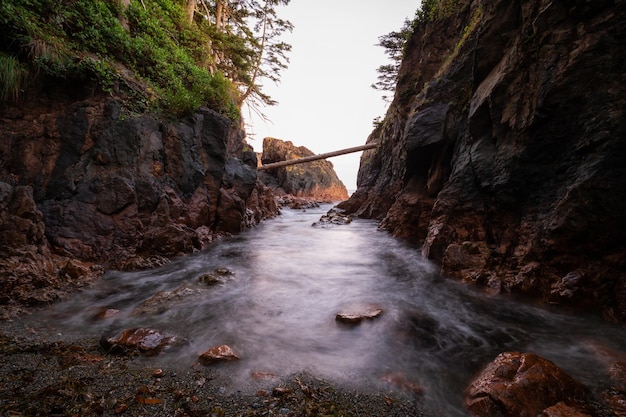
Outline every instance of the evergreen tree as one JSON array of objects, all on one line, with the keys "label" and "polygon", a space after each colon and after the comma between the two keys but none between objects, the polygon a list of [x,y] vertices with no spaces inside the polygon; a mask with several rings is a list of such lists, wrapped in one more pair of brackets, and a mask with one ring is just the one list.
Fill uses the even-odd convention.
[{"label": "evergreen tree", "polygon": [[[415,22],[408,19],[406,19],[401,29],[379,37],[379,42],[377,45],[383,47],[387,55],[391,61],[391,63],[379,66],[377,70],[379,74],[376,83],[372,84],[372,88],[381,91],[394,91],[397,83],[398,75],[401,62],[404,54],[404,50],[406,43],[414,28]],[[384,100],[388,100],[386,96],[382,96]]]}]

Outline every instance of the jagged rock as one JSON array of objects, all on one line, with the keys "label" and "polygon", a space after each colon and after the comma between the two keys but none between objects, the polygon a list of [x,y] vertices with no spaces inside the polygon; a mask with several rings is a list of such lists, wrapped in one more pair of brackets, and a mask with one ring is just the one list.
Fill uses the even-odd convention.
[{"label": "jagged rock", "polygon": [[535,416],[562,402],[577,408],[584,408],[587,390],[579,382],[575,380],[550,361],[530,353],[508,352],[499,355],[476,377],[466,390],[466,396],[465,405],[474,417],[492,417],[496,416],[509,417]]},{"label": "jagged rock", "polygon": [[[395,97],[382,123],[373,131],[367,141],[380,143],[378,148],[362,152],[356,192],[338,207],[358,216],[380,219],[380,227],[421,247],[425,256],[441,263],[446,273],[501,291],[521,293],[556,303],[571,304],[602,311],[607,319],[626,320],[626,242],[622,231],[626,229],[626,164],[626,127],[622,116],[626,103],[626,85],[622,79],[626,68],[626,50],[622,47],[626,16],[623,2],[542,2],[497,0],[492,2],[466,1],[458,12],[417,26],[405,47]],[[478,250],[472,252],[465,242],[470,242]],[[573,270],[585,279],[573,279]]]},{"label": "jagged rock", "polygon": [[137,351],[149,356],[155,355],[167,348],[177,344],[182,341],[179,337],[171,333],[161,331],[149,328],[133,328],[124,330],[112,337],[102,337],[101,342],[102,346],[110,351],[114,351],[119,350],[123,352]]},{"label": "jagged rock", "polygon": [[198,277],[198,281],[206,285],[210,286],[223,283],[225,277],[230,277],[234,275],[232,271],[224,267],[217,267],[213,272],[204,274]]},{"label": "jagged rock", "polygon": [[[184,120],[161,120],[151,116],[131,116],[124,113],[121,100],[80,89],[64,91],[43,83],[41,95],[34,89],[19,102],[2,104],[3,116],[0,121],[0,253],[0,273],[8,284],[0,292],[0,305],[14,299],[17,305],[51,301],[59,295],[41,294],[40,287],[67,291],[78,283],[60,285],[59,275],[69,274],[73,281],[79,281],[76,275],[86,270],[66,263],[68,258],[90,263],[90,275],[103,272],[95,264],[126,270],[154,267],[166,263],[168,258],[200,249],[219,235],[238,232],[278,213],[270,190],[257,181],[254,160],[243,145],[245,134],[240,127],[225,117],[207,108],[201,108]],[[27,301],[24,297],[29,291],[33,300]],[[29,264],[16,270],[14,264]]]},{"label": "jagged rock", "polygon": [[319,221],[313,223],[313,226],[336,225],[343,225],[351,223],[353,221],[353,217],[342,210],[335,208],[333,208],[321,217]]},{"label": "jagged rock", "polygon": [[210,365],[222,362],[228,362],[232,361],[239,360],[239,358],[232,348],[227,345],[219,345],[211,348],[199,356],[199,360],[201,364],[206,365]]},{"label": "jagged rock", "polygon": [[73,291],[89,284],[103,272],[100,266],[60,256],[51,252],[45,237],[46,227],[43,220],[42,212],[38,209],[34,199],[32,186],[14,186],[0,181],[0,283],[0,318],[8,318],[20,312],[24,306],[36,306],[57,301],[68,291]]},{"label": "jagged rock", "polygon": [[355,305],[342,310],[336,314],[336,320],[342,323],[353,324],[358,324],[364,320],[377,318],[383,314],[383,309],[375,305]]},{"label": "jagged rock", "polygon": [[[268,186],[272,186],[296,197],[302,197],[325,201],[341,201],[348,198],[347,190],[334,171],[332,163],[324,160],[319,160],[311,162],[284,167],[262,172],[261,178]],[[314,153],[305,147],[296,147],[292,142],[266,137],[263,142],[263,153],[261,158],[264,165],[271,163],[314,155]]]}]

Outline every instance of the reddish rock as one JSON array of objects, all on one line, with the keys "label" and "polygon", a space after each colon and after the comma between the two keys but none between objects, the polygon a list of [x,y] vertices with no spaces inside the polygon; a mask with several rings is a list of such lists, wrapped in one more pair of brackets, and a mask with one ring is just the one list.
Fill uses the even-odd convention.
[{"label": "reddish rock", "polygon": [[612,391],[608,391],[604,393],[603,398],[606,403],[612,410],[617,417],[626,417],[626,393],[620,393]]},{"label": "reddish rock", "polygon": [[[348,198],[347,189],[338,177],[331,162],[324,160],[320,160],[312,162],[288,166],[261,172],[259,176],[264,183],[280,192],[292,195],[296,197],[302,197],[325,201],[342,201]],[[270,163],[301,158],[314,155],[312,151],[304,147],[297,147],[291,142],[269,137],[265,137],[263,143],[263,153],[261,158],[264,165]]]},{"label": "reddish rock", "polygon": [[258,381],[261,380],[273,380],[277,378],[277,375],[271,372],[265,371],[253,371],[250,374],[251,378]]},{"label": "reddish rock", "polygon": [[222,362],[227,362],[239,360],[238,356],[232,348],[227,345],[219,345],[211,348],[199,356],[199,362],[204,365],[209,365]]},{"label": "reddish rock", "polygon": [[593,413],[589,414],[584,409],[569,405],[563,402],[556,403],[557,404],[546,409],[541,413],[540,417],[593,417]]},{"label": "reddish rock", "polygon": [[378,317],[382,315],[383,311],[381,308],[375,305],[355,305],[357,306],[352,306],[341,311],[336,314],[336,320],[343,323],[352,324],[357,324],[366,319],[373,319]]},{"label": "reddish rock", "polygon": [[399,372],[395,372],[384,375],[381,379],[385,382],[410,392],[420,395],[424,393],[424,388],[419,384],[408,379],[403,373]]},{"label": "reddish rock", "polygon": [[113,337],[101,339],[101,344],[109,350],[121,349],[123,351],[130,351],[135,350],[150,356],[160,353],[164,349],[180,342],[180,338],[173,334],[149,328],[135,328],[124,330]]},{"label": "reddish rock", "polygon": [[569,404],[584,403],[586,392],[585,388],[553,363],[534,354],[514,352],[507,352],[501,354],[482,371],[467,388],[465,404],[474,417],[534,417],[550,407],[563,401]]}]

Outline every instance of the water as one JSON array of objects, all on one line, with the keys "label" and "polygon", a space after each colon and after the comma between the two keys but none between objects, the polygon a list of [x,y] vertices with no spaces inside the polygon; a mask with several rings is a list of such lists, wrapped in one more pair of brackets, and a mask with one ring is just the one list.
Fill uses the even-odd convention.
[{"label": "water", "polygon": [[[482,293],[471,287],[440,277],[436,266],[421,257],[416,250],[378,230],[374,221],[356,220],[347,226],[311,227],[330,206],[304,211],[284,210],[282,215],[238,236],[218,242],[206,251],[181,258],[162,268],[132,273],[108,272],[96,286],[30,319],[54,334],[98,337],[124,328],[151,327],[175,333],[187,339],[188,344],[157,357],[137,359],[152,365],[166,364],[184,367],[193,366],[199,354],[216,345],[229,344],[242,360],[221,366],[225,377],[217,382],[229,390],[254,390],[256,386],[249,374],[253,371],[270,372],[279,376],[305,371],[338,384],[386,392],[395,388],[384,381],[385,375],[400,373],[408,380],[423,387],[422,404],[434,415],[467,416],[462,407],[462,392],[475,373],[502,351],[533,352],[553,361],[583,383],[592,385],[603,376],[603,367],[595,356],[593,346],[604,346],[619,352],[626,352],[625,331],[592,318],[580,318]],[[200,292],[156,314],[135,314],[138,308],[158,291],[170,291],[186,286]],[[336,313],[345,307],[366,303],[378,304],[385,311],[381,317],[352,327],[335,321]],[[228,268],[234,275],[225,277],[223,284],[207,287],[198,282],[198,277],[217,268]],[[105,308],[119,309],[120,313],[110,319],[94,321],[94,313]]]}]

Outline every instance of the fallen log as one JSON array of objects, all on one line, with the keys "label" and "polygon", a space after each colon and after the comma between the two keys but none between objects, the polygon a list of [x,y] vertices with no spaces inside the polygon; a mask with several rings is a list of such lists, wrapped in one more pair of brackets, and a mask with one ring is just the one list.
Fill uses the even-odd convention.
[{"label": "fallen log", "polygon": [[365,145],[343,149],[341,150],[310,156],[289,160],[277,162],[259,166],[257,169],[260,171],[265,170],[287,166],[297,164],[309,162],[317,160],[324,159],[345,154],[357,152],[374,148],[378,146],[378,142],[374,142]]}]

